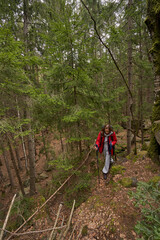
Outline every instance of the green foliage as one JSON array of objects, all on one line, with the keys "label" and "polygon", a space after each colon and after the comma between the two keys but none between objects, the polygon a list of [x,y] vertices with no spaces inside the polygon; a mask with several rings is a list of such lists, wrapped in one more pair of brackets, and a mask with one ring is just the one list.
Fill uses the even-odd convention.
[{"label": "green foliage", "polygon": [[69,157],[64,157],[63,155],[59,155],[57,159],[53,160],[48,163],[50,166],[53,166],[57,168],[58,169],[65,170],[63,171],[68,171],[73,168],[73,165],[71,159],[67,158]]},{"label": "green foliage", "polygon": [[[36,207],[35,199],[32,197],[26,197],[22,198],[20,197],[16,199],[11,211],[11,218],[8,224],[8,230],[14,230],[20,226],[23,222],[25,218],[26,219],[34,212],[34,208]],[[13,221],[12,217],[13,219],[14,217],[14,223]]]},{"label": "green foliage", "polygon": [[[88,198],[90,192],[91,182],[91,174],[88,174],[90,173],[79,171],[81,172],[77,172],[76,175],[74,183],[70,186],[66,188],[65,193],[65,204],[70,207],[72,206],[74,198],[76,202],[76,207],[77,207]],[[80,177],[77,177],[78,176]]]},{"label": "green foliage", "polygon": [[148,240],[149,239],[158,240],[160,237],[160,224],[159,226],[160,220],[160,214],[159,216],[160,211],[160,207],[159,203],[160,197],[159,183],[156,184],[152,183],[139,182],[138,185],[136,192],[131,192],[131,196],[134,200],[136,208],[137,206],[141,211],[141,220],[136,224],[135,228],[136,232],[142,237],[140,239]]},{"label": "green foliage", "polygon": [[[12,231],[16,229],[22,224],[23,224],[24,220],[28,219],[38,206],[40,206],[45,202],[45,198],[43,196],[39,195],[40,196],[32,197],[23,197],[19,196],[15,201],[11,211],[11,214],[10,219],[8,223],[8,230]],[[36,219],[42,218],[46,215],[43,208],[43,210],[38,213],[36,217]]]}]

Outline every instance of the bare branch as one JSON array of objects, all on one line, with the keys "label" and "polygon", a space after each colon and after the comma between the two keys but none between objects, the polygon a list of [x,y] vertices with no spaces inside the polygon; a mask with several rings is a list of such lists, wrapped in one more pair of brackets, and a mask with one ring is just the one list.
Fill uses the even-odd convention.
[{"label": "bare branch", "polygon": [[133,99],[131,91],[128,85],[126,80],[125,79],[125,78],[118,65],[109,47],[105,44],[100,35],[97,29],[97,24],[91,13],[89,9],[85,4],[83,0],[80,0],[81,2],[88,12],[88,13],[90,16],[94,24],[94,28],[96,33],[98,37],[98,38],[102,44],[108,51],[115,65],[121,76],[123,80],[123,81],[125,84],[131,97],[131,98],[133,102]]}]

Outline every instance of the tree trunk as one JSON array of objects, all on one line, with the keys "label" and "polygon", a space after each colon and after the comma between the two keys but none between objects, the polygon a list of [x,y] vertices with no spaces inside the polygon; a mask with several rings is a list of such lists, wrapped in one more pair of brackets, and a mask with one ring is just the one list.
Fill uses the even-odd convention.
[{"label": "tree trunk", "polygon": [[9,161],[8,161],[5,149],[3,141],[3,139],[1,139],[0,143],[1,141],[1,144],[2,150],[5,164],[7,171],[11,186],[11,188],[14,188],[15,184],[14,186],[14,183],[12,175],[9,164]]},{"label": "tree trunk", "polygon": [[[35,180],[35,156],[34,143],[34,139],[32,135],[32,134],[31,132],[28,136],[28,145],[29,161],[29,166],[30,182],[30,195],[34,195],[36,193]],[[31,131],[31,126],[29,126],[29,127]]]},{"label": "tree trunk", "polygon": [[[140,74],[139,79],[140,85],[138,93],[139,91],[139,114],[138,119],[140,119],[140,123],[141,135],[141,142],[143,146],[144,138],[143,123],[143,75],[141,65],[140,68]],[[139,32],[140,30],[139,35],[139,40],[140,38],[139,45],[139,51],[140,61],[141,63],[143,58],[142,51],[142,40],[141,29],[142,25],[140,21],[140,27],[141,25]],[[140,20],[141,22],[141,19]]]},{"label": "tree trunk", "polygon": [[[24,153],[25,163],[26,172],[28,173],[28,161],[26,151],[25,144],[23,136],[23,133],[22,126],[20,126],[20,130],[21,136],[20,135],[22,145],[23,153]],[[19,123],[21,119],[20,112],[18,106],[18,101],[16,97],[17,108],[17,112]]]},{"label": "tree trunk", "polygon": [[[20,160],[19,152],[18,152],[16,140],[13,141],[13,145],[15,152],[17,161],[19,170],[22,170],[22,168]],[[11,133],[11,138],[14,139],[13,133],[12,135]]]},{"label": "tree trunk", "polygon": [[[80,130],[79,132],[80,128],[80,123],[81,122],[77,121],[77,132],[79,140],[81,137]],[[77,104],[77,95],[76,86],[74,86],[74,100],[76,106]],[[80,139],[78,142],[80,157],[82,153],[82,143]]]},{"label": "tree trunk", "polygon": [[10,141],[8,136],[6,135],[9,148],[9,150],[11,158],[12,163],[17,177],[21,191],[23,195],[24,197],[25,195],[24,188],[22,182],[19,172],[18,168],[17,167],[14,155]]},{"label": "tree trunk", "polygon": [[[132,30],[132,19],[129,12],[128,17],[128,85],[130,89],[131,91],[132,89],[132,36],[131,32]],[[127,111],[128,120],[127,125],[127,154],[130,154],[131,152],[131,139],[132,135],[131,128],[131,119],[132,115],[131,114],[131,110],[132,100],[130,95],[128,92]],[[129,0],[128,3],[128,10],[130,13],[130,10],[132,6],[132,0]]]},{"label": "tree trunk", "polygon": [[[36,191],[35,182],[35,146],[34,142],[33,133],[31,125],[31,123],[29,123],[28,126],[29,133],[28,138],[28,149],[29,161],[29,165],[30,183],[30,195],[34,195]],[[28,31],[29,13],[29,1],[27,0],[23,0],[24,18],[24,29],[23,27],[24,33],[25,51],[27,54],[28,50]],[[27,103],[28,101],[27,118],[30,119],[31,119],[31,115],[30,110],[31,105],[32,105],[30,100],[29,97]],[[26,67],[26,71],[29,71],[29,69],[27,65]]]},{"label": "tree trunk", "polygon": [[151,52],[153,57],[153,61],[155,74],[154,87],[155,98],[152,115],[152,128],[151,139],[150,143],[149,150],[150,157],[154,160],[158,161],[160,164],[160,146],[156,138],[157,133],[159,133],[160,135],[160,2],[158,1],[152,0],[148,0],[147,16],[146,23],[151,36],[152,40],[153,43]]},{"label": "tree trunk", "polygon": [[49,159],[48,154],[48,150],[46,144],[45,134],[45,130],[42,130],[42,138],[44,150],[45,155],[46,159],[46,163],[48,163]]},{"label": "tree trunk", "polygon": [[[30,183],[30,195],[34,195],[36,193],[35,178],[36,180],[35,175],[35,145],[34,138],[31,125],[29,122],[28,127],[28,132],[29,130],[28,139],[28,149],[29,163],[29,167]],[[31,105],[30,100],[31,99],[28,99],[28,103],[27,118],[30,119],[31,119],[30,110]]]}]

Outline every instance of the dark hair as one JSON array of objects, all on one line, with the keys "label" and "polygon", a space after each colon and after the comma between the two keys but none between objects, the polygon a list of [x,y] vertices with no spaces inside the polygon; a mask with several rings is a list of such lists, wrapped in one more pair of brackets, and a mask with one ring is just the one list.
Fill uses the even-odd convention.
[{"label": "dark hair", "polygon": [[105,130],[105,128],[108,128],[109,130],[109,134],[112,130],[113,132],[113,128],[110,124],[106,124],[102,126],[101,132],[102,136],[104,136]]}]

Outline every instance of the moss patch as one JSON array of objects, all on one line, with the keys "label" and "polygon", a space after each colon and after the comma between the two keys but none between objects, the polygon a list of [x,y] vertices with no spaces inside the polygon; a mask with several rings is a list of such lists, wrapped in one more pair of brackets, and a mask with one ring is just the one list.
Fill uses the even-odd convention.
[{"label": "moss patch", "polygon": [[123,174],[125,170],[125,168],[124,167],[120,165],[115,165],[117,166],[112,166],[112,167],[110,171],[113,177],[114,176],[117,174]]},{"label": "moss patch", "polygon": [[100,196],[96,195],[93,196],[88,198],[87,203],[92,209],[96,209],[104,205],[104,203],[100,200]]},{"label": "moss patch", "polygon": [[160,182],[160,176],[155,176],[149,180],[149,183],[153,183],[155,184],[159,182]]},{"label": "moss patch", "polygon": [[152,172],[153,173],[157,173],[158,171],[157,167],[155,166],[150,165],[146,165],[144,168]]},{"label": "moss patch", "polygon": [[138,155],[135,155],[133,152],[131,153],[126,157],[128,160],[133,160],[131,161],[136,162],[138,158]]},{"label": "moss patch", "polygon": [[147,156],[148,152],[144,150],[142,151],[141,151],[136,155],[141,158],[142,158]]},{"label": "moss patch", "polygon": [[123,179],[119,181],[121,185],[127,188],[133,187],[132,186],[132,180],[129,178],[123,178]]}]

